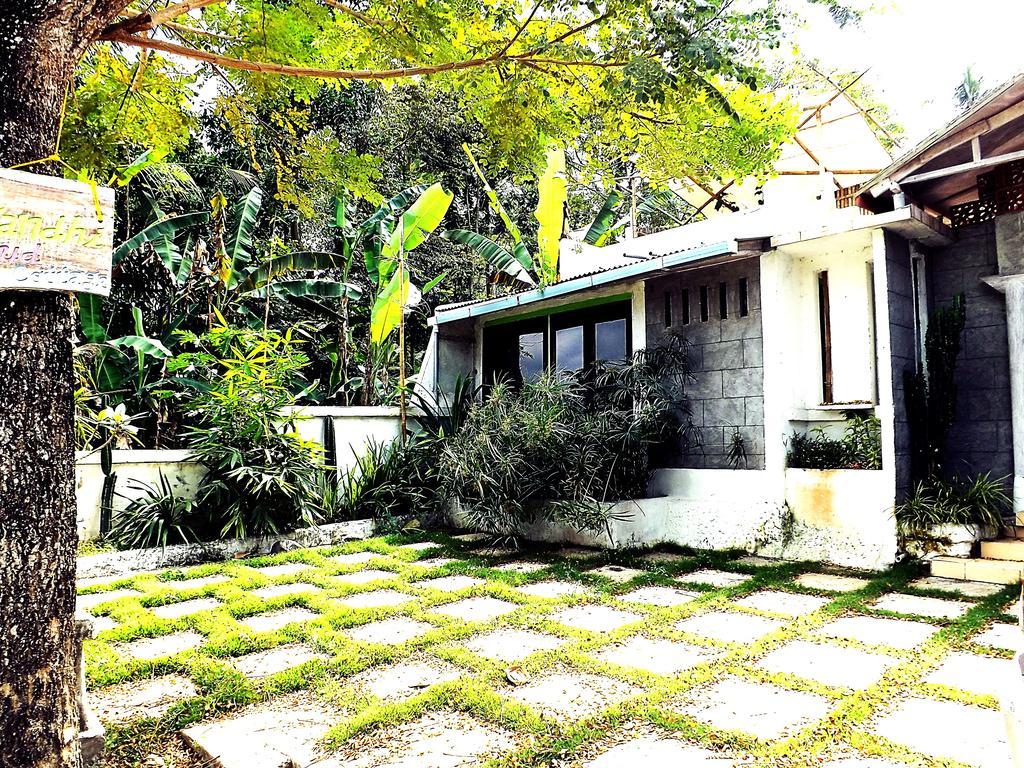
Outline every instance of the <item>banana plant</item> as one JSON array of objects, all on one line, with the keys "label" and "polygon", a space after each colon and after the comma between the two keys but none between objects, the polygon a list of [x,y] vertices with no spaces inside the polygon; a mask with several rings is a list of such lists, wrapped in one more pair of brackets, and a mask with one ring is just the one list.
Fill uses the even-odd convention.
[{"label": "banana plant", "polygon": [[401,216],[396,226],[383,238],[373,242],[381,242],[379,257],[374,248],[368,249],[370,270],[378,276],[378,292],[371,311],[370,325],[372,342],[381,345],[397,327],[406,309],[419,303],[422,295],[437,285],[444,275],[435,278],[426,284],[422,291],[412,284],[404,256],[423,243],[440,224],[452,202],[454,196],[437,183],[425,189]]},{"label": "banana plant", "polygon": [[477,253],[501,275],[531,286],[549,284],[558,280],[559,246],[565,228],[565,204],[567,199],[564,150],[552,144],[547,147],[545,169],[538,181],[539,202],[534,214],[539,224],[538,237],[538,253],[534,257],[525,244],[520,231],[500,201],[495,191],[486,178],[468,145],[463,143],[462,147],[483,185],[490,207],[503,223],[512,243],[511,251],[482,234],[459,229],[445,231],[442,235],[445,239],[468,246]]}]

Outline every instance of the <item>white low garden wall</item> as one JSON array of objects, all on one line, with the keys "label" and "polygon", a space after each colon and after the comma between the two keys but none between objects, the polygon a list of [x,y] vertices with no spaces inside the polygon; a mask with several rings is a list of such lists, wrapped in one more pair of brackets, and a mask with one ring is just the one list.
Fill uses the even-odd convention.
[{"label": "white low garden wall", "polygon": [[[194,496],[206,471],[202,465],[187,460],[188,452],[181,450],[112,450],[113,471],[116,475],[113,514],[125,508],[130,499],[144,495],[144,491],[134,487],[133,480],[157,487],[161,472],[176,491],[188,496]],[[78,452],[76,463],[76,495],[78,532],[80,540],[93,540],[100,537],[101,504],[104,479],[99,452],[88,453]]]},{"label": "white low garden wall", "polygon": [[[296,429],[305,438],[322,444],[325,417],[334,420],[336,440],[336,463],[342,473],[355,465],[357,456],[371,443],[391,443],[400,433],[399,409],[387,407],[296,407]],[[170,481],[175,490],[187,495],[195,494],[205,473],[204,466],[187,460],[189,452],[182,450],[114,450],[112,471],[117,475],[113,505],[114,515],[126,506],[130,499],[145,492],[131,487],[133,479],[155,487],[161,473]],[[76,491],[78,531],[80,540],[93,540],[99,538],[102,494],[104,478],[99,453],[78,452],[76,463]]]},{"label": "white low garden wall", "polygon": [[355,465],[358,458],[370,444],[389,444],[400,435],[400,410],[396,407],[353,406],[347,407],[303,406],[288,410],[296,417],[296,430],[305,439],[322,443],[324,431],[324,418],[332,418],[335,426],[336,444],[336,465],[343,473]]},{"label": "white low garden wall", "polygon": [[[784,478],[767,470],[716,470],[674,469],[657,472],[649,487],[653,497],[609,504],[609,530],[605,532],[578,532],[568,525],[543,521],[522,528],[516,532],[529,540],[609,548],[648,547],[666,544],[703,549],[739,549],[771,557],[813,560],[860,568],[881,569],[895,563],[897,544],[893,505],[893,486],[891,473],[860,470],[786,470]],[[452,522],[465,528],[467,519],[462,511],[455,511]]]}]

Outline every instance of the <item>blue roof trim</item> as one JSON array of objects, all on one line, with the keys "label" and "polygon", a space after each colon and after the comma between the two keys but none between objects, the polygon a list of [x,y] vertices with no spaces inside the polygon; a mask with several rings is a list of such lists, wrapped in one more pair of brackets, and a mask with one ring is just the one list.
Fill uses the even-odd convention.
[{"label": "blue roof trim", "polygon": [[717,243],[649,258],[639,262],[611,268],[601,272],[570,279],[547,286],[507,296],[449,308],[439,307],[435,310],[435,319],[438,324],[488,315],[520,306],[524,306],[629,279],[657,273],[675,267],[719,256],[738,253],[737,241],[724,241]]}]

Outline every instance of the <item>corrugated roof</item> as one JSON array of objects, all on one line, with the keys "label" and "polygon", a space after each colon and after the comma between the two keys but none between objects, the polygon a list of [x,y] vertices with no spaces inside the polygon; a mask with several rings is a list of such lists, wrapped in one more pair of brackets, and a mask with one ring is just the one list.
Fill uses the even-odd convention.
[{"label": "corrugated roof", "polygon": [[692,262],[738,252],[737,242],[733,240],[700,247],[673,251],[639,260],[634,263],[615,266],[576,276],[540,287],[527,289],[500,297],[475,300],[436,307],[434,316],[437,323],[450,322],[493,313],[621,281],[633,279]]}]

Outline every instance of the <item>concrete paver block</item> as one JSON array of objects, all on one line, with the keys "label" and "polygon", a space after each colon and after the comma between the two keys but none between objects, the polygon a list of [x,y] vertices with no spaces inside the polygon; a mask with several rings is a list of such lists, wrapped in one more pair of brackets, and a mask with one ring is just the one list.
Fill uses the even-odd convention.
[{"label": "concrete paver block", "polygon": [[495,630],[485,634],[479,635],[465,643],[465,648],[472,652],[491,659],[508,663],[518,662],[537,652],[553,650],[567,643],[567,639],[531,631],[510,628]]},{"label": "concrete paver block", "polygon": [[815,612],[829,603],[829,599],[817,596],[772,590],[766,590],[754,593],[736,601],[736,605],[747,607],[766,612],[795,617],[806,615]]},{"label": "concrete paver block", "polygon": [[776,739],[789,735],[826,715],[831,707],[829,700],[809,693],[793,691],[772,685],[757,684],[734,678],[727,678],[709,689],[693,692],[694,700],[678,709],[716,728],[749,734],[761,739]]},{"label": "concrete paver block", "polygon": [[879,736],[935,758],[950,758],[975,766],[986,768],[1011,768],[1011,762],[1003,717],[999,712],[954,702],[915,698],[902,702],[894,711],[880,719],[873,729]]},{"label": "concrete paver block", "polygon": [[905,614],[952,619],[961,616],[972,607],[971,603],[954,600],[948,600],[897,593],[888,593],[875,601],[869,606],[876,609]]},{"label": "concrete paver block", "polygon": [[436,606],[429,609],[431,613],[441,614],[468,622],[474,622],[489,621],[500,616],[513,612],[519,608],[518,604],[490,597],[471,597],[441,606]]},{"label": "concrete paver block", "polygon": [[832,686],[856,689],[863,689],[877,682],[888,669],[898,664],[899,660],[889,655],[867,652],[857,649],[797,640],[783,645],[762,658],[757,666],[768,671],[786,673]]},{"label": "concrete paver block", "polygon": [[822,635],[859,641],[871,645],[884,645],[900,649],[909,650],[917,648],[940,629],[935,626],[919,622],[867,616],[850,616],[837,619],[821,627],[818,631]]},{"label": "concrete paver block", "polygon": [[607,677],[585,673],[565,672],[547,675],[509,691],[505,695],[538,710],[543,714],[560,719],[576,719],[591,715],[638,693],[640,689],[627,683]]},{"label": "concrete paver block", "polygon": [[677,630],[719,641],[735,643],[747,643],[752,642],[786,625],[782,620],[739,613],[720,611],[712,611],[682,620],[674,625]]},{"label": "concrete paver block", "polygon": [[181,602],[168,604],[150,608],[150,610],[156,617],[167,619],[175,619],[202,611],[215,609],[223,605],[220,601],[214,598],[199,598]]},{"label": "concrete paver block", "polygon": [[599,660],[625,667],[633,667],[661,675],[673,675],[716,658],[718,654],[703,648],[680,642],[661,639],[651,639],[640,636],[635,636],[623,641],[607,646],[594,656]]},{"label": "concrete paver block", "polygon": [[303,644],[289,644],[237,657],[231,659],[231,665],[246,677],[256,679],[272,675],[298,666],[314,659],[326,660],[328,656],[318,652],[310,646]]},{"label": "concrete paver block", "polygon": [[301,607],[290,607],[282,609],[253,615],[239,621],[254,632],[267,632],[276,631],[290,624],[304,622],[318,618],[319,614]]},{"label": "concrete paver block", "polygon": [[389,618],[346,629],[342,631],[354,640],[368,643],[401,644],[432,630],[434,626],[428,623],[405,618]]},{"label": "concrete paver block", "polygon": [[601,605],[583,605],[566,608],[552,615],[551,620],[573,628],[600,633],[609,632],[631,623],[642,620],[642,616],[634,613]]}]

